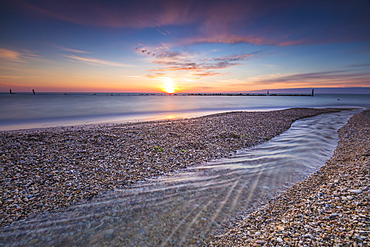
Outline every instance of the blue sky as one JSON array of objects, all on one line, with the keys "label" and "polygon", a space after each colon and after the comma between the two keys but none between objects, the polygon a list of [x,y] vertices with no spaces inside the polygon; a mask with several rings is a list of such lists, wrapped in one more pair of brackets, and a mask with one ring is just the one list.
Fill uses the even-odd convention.
[{"label": "blue sky", "polygon": [[370,87],[370,0],[299,1],[293,0],[271,1],[260,0],[250,1],[246,0],[180,1],[175,0],[157,1],[84,1],[78,0],[50,1],[42,0],[22,1],[16,0],[1,3],[0,72],[0,91],[7,91],[11,88],[18,91],[29,91],[33,89],[41,91],[90,92],[157,92],[166,91],[189,92],[243,92],[256,90],[290,88],[351,87]]}]

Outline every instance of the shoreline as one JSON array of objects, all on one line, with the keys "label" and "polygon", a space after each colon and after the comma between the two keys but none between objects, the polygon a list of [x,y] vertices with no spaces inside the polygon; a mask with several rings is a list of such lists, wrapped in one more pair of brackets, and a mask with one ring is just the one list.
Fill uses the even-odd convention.
[{"label": "shoreline", "polygon": [[210,246],[366,246],[370,244],[369,224],[370,174],[370,110],[366,110],[351,117],[347,124],[338,131],[340,140],[333,156],[319,170],[304,180],[295,184],[290,188],[253,213],[246,215],[244,219],[235,223],[225,234],[209,237]]},{"label": "shoreline", "polygon": [[[36,130],[40,131],[45,130],[53,130],[63,128],[91,128],[97,126],[105,126],[121,124],[126,124],[148,122],[174,120],[178,120],[202,117],[216,114],[234,112],[263,112],[278,111],[290,109],[289,107],[281,107],[277,108],[271,107],[269,108],[261,108],[239,109],[205,109],[198,111],[191,111],[167,112],[158,112],[150,114],[146,113],[128,115],[124,117],[116,115],[101,116],[97,116],[78,118],[74,117],[56,120],[41,119],[41,121],[37,120],[31,120],[27,123],[21,122],[23,123],[16,122],[0,125],[0,133],[7,132],[15,132],[32,131]],[[357,106],[329,106],[327,107],[302,107],[300,108],[325,109],[333,109],[364,108]]]},{"label": "shoreline", "polygon": [[101,193],[119,188],[126,188],[137,182],[165,175],[178,170],[210,160],[229,156],[232,152],[238,149],[254,146],[286,131],[295,120],[323,113],[344,110],[339,108],[327,109],[299,108],[267,112],[234,112],[222,113],[187,119],[168,120],[132,123],[109,125],[97,125],[0,132],[2,149],[0,154],[0,158],[3,163],[1,185],[1,210],[0,221],[2,226],[45,212],[58,212],[71,205],[82,203],[86,200],[90,200]]}]

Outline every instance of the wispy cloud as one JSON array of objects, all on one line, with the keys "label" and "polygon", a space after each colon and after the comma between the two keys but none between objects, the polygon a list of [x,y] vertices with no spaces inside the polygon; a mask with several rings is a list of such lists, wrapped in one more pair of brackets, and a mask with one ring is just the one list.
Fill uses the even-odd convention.
[{"label": "wispy cloud", "polygon": [[18,51],[7,49],[1,49],[0,47],[0,59],[5,62],[20,63],[27,63],[31,61],[39,58],[39,56],[28,51]]},{"label": "wispy cloud", "polygon": [[153,74],[149,74],[145,76],[148,78],[163,78],[167,76],[169,74],[165,73],[155,73]]},{"label": "wispy cloud", "polygon": [[326,71],[306,73],[281,74],[277,74],[257,77],[246,79],[245,82],[237,83],[232,86],[240,86],[248,84],[261,85],[287,85],[312,86],[330,86],[334,85],[339,86],[343,85],[344,86],[352,85],[361,86],[367,86],[370,79],[370,72],[362,72],[354,70],[334,70],[332,71]]},{"label": "wispy cloud", "polygon": [[0,49],[0,58],[6,60],[6,61],[17,62],[22,62],[20,63],[26,62],[20,57],[22,57],[21,53],[20,53],[16,51],[4,49]]},{"label": "wispy cloud", "polygon": [[8,76],[0,75],[0,78],[11,79],[24,79],[28,78],[27,79],[31,78],[35,78],[37,77],[26,76],[28,77],[22,76]]},{"label": "wispy cloud", "polygon": [[0,78],[13,79],[18,79],[23,77],[15,76],[6,76],[0,75]]},{"label": "wispy cloud", "polygon": [[351,64],[343,67],[350,67],[348,68],[357,67],[366,67],[370,66],[370,63],[360,63],[356,64]]},{"label": "wispy cloud", "polygon": [[83,54],[85,53],[89,53],[89,52],[81,50],[74,49],[58,46],[54,46],[57,48],[63,51],[74,53],[79,53]]},{"label": "wispy cloud", "polygon": [[369,78],[370,77],[370,73],[359,72],[355,72],[346,70],[339,70],[335,71],[329,71],[319,72],[305,73],[288,75],[284,75],[274,78],[272,78],[260,81],[261,82],[265,84],[283,83],[287,83],[306,82],[306,81],[311,82],[319,80],[321,81],[323,80],[328,81],[351,80],[365,77]]},{"label": "wispy cloud", "polygon": [[109,61],[97,59],[95,58],[83,57],[75,55],[63,55],[66,57],[75,61],[81,62],[94,65],[103,65],[107,66],[124,67],[134,67],[133,65],[125,64],[120,63],[116,62]]},{"label": "wispy cloud", "polygon": [[207,43],[224,43],[228,44],[247,43],[258,45],[271,45],[282,46],[299,45],[311,43],[306,40],[290,40],[278,39],[274,38],[274,39],[262,37],[243,35],[237,35],[226,32],[223,34],[219,33],[214,35],[201,35],[187,38],[182,40],[180,43],[184,44]]},{"label": "wispy cloud", "polygon": [[200,72],[192,73],[192,74],[195,78],[196,79],[203,78],[201,77],[215,76],[222,75],[222,73],[213,72],[209,71],[204,71],[206,72]]}]

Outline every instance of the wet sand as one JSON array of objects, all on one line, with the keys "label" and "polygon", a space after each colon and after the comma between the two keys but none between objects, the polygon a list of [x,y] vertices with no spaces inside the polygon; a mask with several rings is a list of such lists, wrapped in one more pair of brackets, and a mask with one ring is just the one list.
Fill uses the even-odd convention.
[{"label": "wet sand", "polygon": [[237,112],[217,114],[196,118],[110,125],[99,125],[67,127],[1,132],[1,148],[0,152],[1,170],[0,206],[1,210],[0,220],[2,226],[21,220],[33,215],[48,211],[53,212],[63,211],[66,207],[87,201],[105,192],[120,188],[127,188],[138,182],[164,175],[194,165],[214,159],[228,156],[236,150],[259,144],[287,130],[294,121],[298,119],[340,109],[320,109],[297,108],[268,112]]},{"label": "wet sand", "polygon": [[370,246],[370,220],[369,216],[370,180],[370,110],[366,110],[353,116],[346,125],[339,130],[340,140],[334,154],[319,171],[313,174],[306,179],[296,184],[266,205],[255,212],[245,216],[244,219],[232,225],[226,233],[215,236],[209,240],[211,246]]}]

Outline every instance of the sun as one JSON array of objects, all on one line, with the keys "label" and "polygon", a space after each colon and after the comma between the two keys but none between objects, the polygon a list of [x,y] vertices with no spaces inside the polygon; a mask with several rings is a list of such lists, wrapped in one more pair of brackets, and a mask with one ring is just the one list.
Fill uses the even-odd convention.
[{"label": "sun", "polygon": [[164,80],[163,91],[164,91],[169,94],[171,94],[175,92],[174,83],[172,79],[173,78],[164,78],[163,82]]}]

